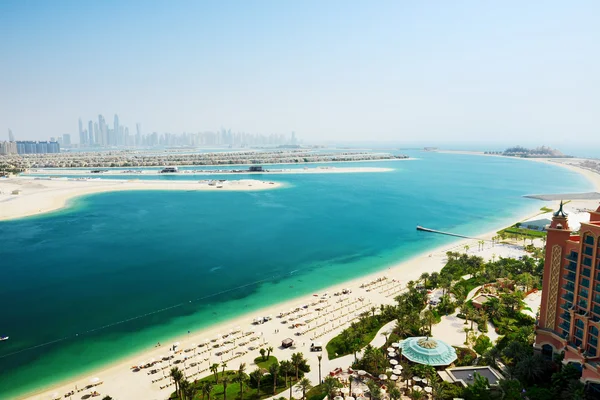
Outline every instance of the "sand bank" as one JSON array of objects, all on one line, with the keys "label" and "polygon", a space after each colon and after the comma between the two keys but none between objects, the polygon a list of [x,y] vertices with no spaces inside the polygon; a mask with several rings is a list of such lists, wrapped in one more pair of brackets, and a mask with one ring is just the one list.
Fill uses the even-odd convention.
[{"label": "sand bank", "polygon": [[0,179],[0,221],[41,214],[60,209],[66,206],[68,200],[79,196],[113,191],[156,190],[196,191],[246,191],[267,190],[281,187],[282,183],[245,179],[247,180],[230,180],[213,184],[206,182],[191,181],[133,180],[69,179],[62,178],[42,179],[36,179],[32,177],[16,177],[7,179]]},{"label": "sand bank", "polygon": [[175,173],[161,174],[159,170],[138,169],[130,170],[116,169],[96,168],[93,170],[101,170],[101,173],[92,174],[92,169],[33,169],[23,174],[24,175],[36,174],[39,175],[55,175],[59,176],[82,175],[124,175],[128,176],[133,175],[202,175],[228,174],[235,175],[260,175],[283,174],[315,174],[348,173],[363,173],[386,172],[393,171],[393,168],[373,167],[338,167],[328,166],[324,167],[284,168],[273,168],[265,167],[264,171],[252,171],[236,169],[224,169],[206,170],[199,166],[191,170],[185,169]]}]

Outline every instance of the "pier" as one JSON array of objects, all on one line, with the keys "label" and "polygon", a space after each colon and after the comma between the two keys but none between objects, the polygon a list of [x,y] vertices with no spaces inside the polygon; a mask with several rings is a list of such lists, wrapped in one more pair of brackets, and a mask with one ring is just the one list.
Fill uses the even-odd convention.
[{"label": "pier", "polygon": [[463,235],[449,232],[441,231],[433,229],[427,228],[421,226],[417,226],[416,228],[418,232],[419,231],[427,232],[451,236],[468,239],[479,240],[486,240],[473,237]]}]

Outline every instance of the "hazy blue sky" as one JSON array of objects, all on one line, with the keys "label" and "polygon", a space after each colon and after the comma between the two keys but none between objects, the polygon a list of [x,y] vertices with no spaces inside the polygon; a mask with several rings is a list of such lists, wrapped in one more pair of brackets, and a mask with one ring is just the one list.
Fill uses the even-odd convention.
[{"label": "hazy blue sky", "polygon": [[251,132],[292,132],[305,139],[422,141],[474,140],[519,143],[536,142],[559,145],[562,140],[589,139],[600,144],[600,44],[600,1],[414,1],[410,2],[332,1],[47,1],[0,1],[0,139],[6,139],[10,127],[18,138],[42,139],[67,133],[77,134],[77,118],[96,120],[101,112],[111,125],[115,111],[132,131],[139,121],[145,131],[172,132],[213,130],[222,127]]}]

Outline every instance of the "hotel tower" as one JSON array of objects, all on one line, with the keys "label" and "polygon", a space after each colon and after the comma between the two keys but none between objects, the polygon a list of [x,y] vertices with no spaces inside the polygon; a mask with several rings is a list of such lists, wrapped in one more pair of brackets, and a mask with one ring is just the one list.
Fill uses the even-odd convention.
[{"label": "hotel tower", "polygon": [[559,210],[553,214],[552,222],[547,228],[547,236],[542,295],[540,312],[536,327],[536,337],[534,347],[546,355],[556,354],[564,352],[564,363],[571,363],[582,370],[582,381],[597,390],[600,386],[600,350],[599,343],[600,321],[600,207],[595,211],[590,211],[590,221],[581,223],[580,233],[576,234],[570,230],[567,215],[563,210],[562,201]]}]

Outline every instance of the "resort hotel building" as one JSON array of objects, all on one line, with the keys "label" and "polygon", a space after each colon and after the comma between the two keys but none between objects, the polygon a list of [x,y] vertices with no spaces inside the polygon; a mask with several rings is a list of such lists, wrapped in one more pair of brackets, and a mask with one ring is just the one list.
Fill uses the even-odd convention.
[{"label": "resort hotel building", "polygon": [[600,208],[590,212],[589,222],[582,222],[578,235],[569,229],[568,216],[563,210],[562,201],[560,209],[554,213],[550,224],[547,228],[547,234],[542,296],[539,316],[536,325],[536,337],[534,347],[545,355],[565,353],[563,363],[571,363],[582,371],[582,381],[600,393],[600,348],[599,343],[600,321]]}]

